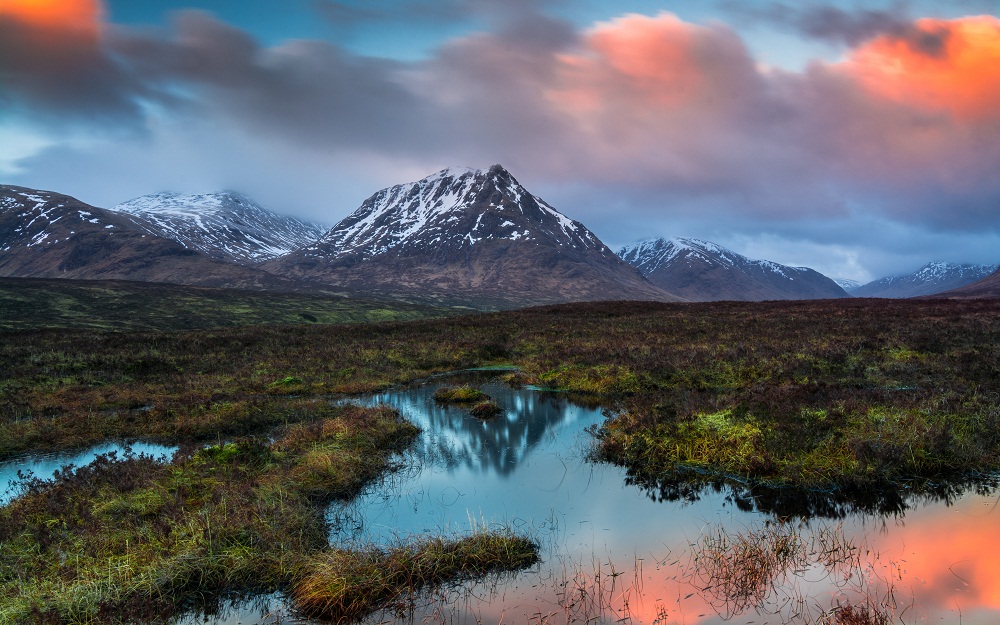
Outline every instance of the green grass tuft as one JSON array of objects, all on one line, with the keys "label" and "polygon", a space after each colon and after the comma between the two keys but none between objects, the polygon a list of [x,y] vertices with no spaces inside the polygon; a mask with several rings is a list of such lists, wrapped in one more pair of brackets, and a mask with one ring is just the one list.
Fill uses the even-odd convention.
[{"label": "green grass tuft", "polygon": [[430,587],[520,570],[529,567],[538,561],[538,546],[530,540],[507,532],[483,531],[461,539],[428,538],[386,549],[369,549],[357,551],[335,549],[312,558],[304,567],[302,575],[293,588],[292,595],[298,607],[307,615],[340,622],[356,620],[377,610],[398,606],[404,598],[409,598]]}]

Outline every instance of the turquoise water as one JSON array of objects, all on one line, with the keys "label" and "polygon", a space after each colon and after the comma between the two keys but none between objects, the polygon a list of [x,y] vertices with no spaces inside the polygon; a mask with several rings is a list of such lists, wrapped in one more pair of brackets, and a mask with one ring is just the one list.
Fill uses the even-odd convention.
[{"label": "turquoise water", "polygon": [[[796,562],[748,599],[733,600],[712,583],[694,555],[705,536],[749,534],[775,527],[773,518],[710,488],[690,501],[657,501],[640,487],[629,485],[623,469],[587,460],[593,440],[587,429],[604,421],[602,408],[575,402],[561,394],[510,388],[481,373],[467,379],[494,398],[505,414],[487,423],[471,417],[465,408],[436,404],[432,395],[443,380],[353,401],[394,406],[424,430],[415,445],[399,459],[400,469],[350,503],[328,508],[332,543],[387,544],[418,534],[462,534],[483,528],[509,527],[532,536],[541,546],[542,562],[530,570],[486,584],[467,584],[418,599],[411,614],[374,614],[370,622],[485,624],[541,623],[743,624],[807,622],[835,604],[894,597],[894,622],[1000,623],[1000,560],[992,551],[1000,541],[1000,508],[993,494],[960,493],[947,500],[912,500],[895,515],[848,513],[842,520],[813,518],[798,530],[805,542],[825,532],[839,534],[857,549],[851,565],[827,566],[814,557]],[[215,615],[183,618],[177,624],[300,623],[279,595]],[[69,457],[43,458],[0,466],[0,475],[9,480],[18,467],[49,474],[64,461],[82,464],[96,454],[118,448],[112,444]],[[170,449],[136,445],[133,451],[158,454]]]}]

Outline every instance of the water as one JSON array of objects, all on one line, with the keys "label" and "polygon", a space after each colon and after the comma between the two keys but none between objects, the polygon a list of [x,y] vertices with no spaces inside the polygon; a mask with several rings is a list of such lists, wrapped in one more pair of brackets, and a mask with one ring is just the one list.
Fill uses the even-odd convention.
[{"label": "water", "polygon": [[18,494],[16,486],[18,470],[24,473],[30,472],[34,477],[42,479],[51,479],[57,470],[69,464],[79,467],[89,464],[99,455],[113,452],[121,456],[128,448],[136,455],[143,454],[169,459],[177,448],[149,443],[135,442],[130,445],[118,442],[108,442],[80,451],[65,453],[42,454],[0,462],[0,505],[5,504]]},{"label": "water", "polygon": [[[907,510],[890,516],[854,513],[841,520],[813,519],[799,531],[806,541],[824,530],[841,532],[857,549],[855,565],[826,567],[813,558],[798,564],[788,576],[777,576],[756,601],[735,601],[709,586],[693,557],[692,545],[722,529],[732,534],[767,528],[772,517],[731,503],[724,492],[706,492],[693,502],[657,502],[638,487],[627,485],[623,469],[586,460],[593,440],[586,428],[603,421],[602,409],[574,403],[564,396],[486,382],[477,384],[503,407],[503,417],[483,424],[461,407],[437,405],[432,398],[438,383],[374,395],[362,403],[393,405],[425,431],[402,459],[405,467],[349,504],[329,508],[332,542],[385,544],[419,533],[463,534],[482,527],[510,526],[535,538],[541,545],[542,563],[528,571],[485,585],[467,585],[421,599],[411,616],[374,615],[370,622],[485,623],[595,623],[690,624],[803,622],[838,603],[895,598],[895,622],[1000,622],[1000,560],[992,551],[1000,541],[1000,507],[995,496],[967,493],[946,501],[910,501]],[[212,617],[188,617],[179,623],[299,623],[281,597],[275,595]]]}]

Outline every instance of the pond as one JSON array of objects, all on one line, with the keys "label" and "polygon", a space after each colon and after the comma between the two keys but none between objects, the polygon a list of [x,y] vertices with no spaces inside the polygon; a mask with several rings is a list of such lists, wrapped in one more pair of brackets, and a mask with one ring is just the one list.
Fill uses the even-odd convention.
[{"label": "pond", "polygon": [[[585,405],[557,393],[511,388],[481,375],[468,379],[496,400],[503,414],[487,423],[473,418],[465,407],[435,403],[433,393],[446,379],[353,401],[395,406],[424,432],[402,459],[402,468],[349,504],[328,509],[332,542],[387,543],[419,533],[463,534],[484,527],[506,526],[528,534],[540,543],[542,562],[531,570],[484,585],[466,585],[421,598],[410,615],[376,614],[370,622],[487,623],[602,623],[685,624],[810,622],[832,606],[890,599],[895,622],[992,622],[1000,620],[1000,560],[991,549],[1000,542],[1000,518],[996,496],[967,492],[948,499],[908,499],[898,514],[876,515],[849,511],[842,519],[815,518],[782,526],[771,516],[734,503],[725,490],[703,492],[690,501],[658,501],[640,487],[628,485],[625,470],[586,459],[593,440],[587,429],[605,420],[601,407]],[[268,597],[218,615],[186,618],[178,623],[298,623],[280,597]],[[770,558],[775,541],[792,537],[798,546],[794,556],[753,579],[735,577],[725,564],[738,555],[751,565]]]},{"label": "pond", "polygon": [[29,473],[38,479],[51,479],[56,471],[70,464],[78,467],[86,465],[93,461],[98,455],[114,453],[120,456],[128,451],[136,455],[144,454],[168,460],[178,448],[137,441],[130,444],[115,442],[104,443],[81,451],[65,453],[39,454],[0,463],[0,505],[7,503],[19,493],[16,487],[19,471],[25,474]]}]

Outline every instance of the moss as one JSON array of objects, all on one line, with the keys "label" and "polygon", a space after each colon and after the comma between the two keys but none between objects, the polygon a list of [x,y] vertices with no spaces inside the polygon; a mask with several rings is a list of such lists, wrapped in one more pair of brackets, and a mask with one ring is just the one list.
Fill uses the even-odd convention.
[{"label": "moss", "polygon": [[485,392],[467,385],[456,387],[442,387],[436,390],[434,394],[434,399],[439,402],[446,403],[470,403],[481,402],[489,399]]},{"label": "moss", "polygon": [[502,409],[493,401],[485,401],[477,404],[470,409],[470,414],[476,418],[485,421],[494,419],[502,415],[503,413]]}]

